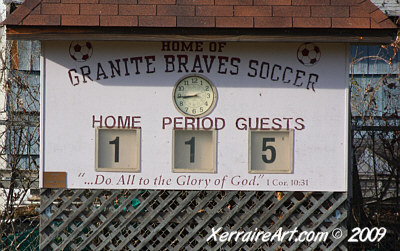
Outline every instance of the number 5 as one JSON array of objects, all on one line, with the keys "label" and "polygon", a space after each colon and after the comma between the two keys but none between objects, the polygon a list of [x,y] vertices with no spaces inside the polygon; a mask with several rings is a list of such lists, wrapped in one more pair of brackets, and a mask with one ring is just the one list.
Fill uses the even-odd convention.
[{"label": "number 5", "polygon": [[275,142],[275,138],[263,138],[262,149],[262,151],[266,151],[270,150],[271,154],[271,155],[270,159],[268,159],[266,154],[264,154],[262,155],[262,159],[265,163],[269,164],[274,162],[276,158],[276,150],[274,146],[268,145],[268,142]]}]

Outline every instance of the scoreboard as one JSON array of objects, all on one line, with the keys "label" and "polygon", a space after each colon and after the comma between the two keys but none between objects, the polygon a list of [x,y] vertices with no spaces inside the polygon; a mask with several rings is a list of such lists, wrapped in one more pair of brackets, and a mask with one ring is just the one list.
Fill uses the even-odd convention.
[{"label": "scoreboard", "polygon": [[348,159],[348,45],[339,43],[296,43],[177,41],[143,42],[117,41],[42,41],[41,116],[41,187],[56,187],[100,189],[159,189],[206,190],[309,191],[347,191]]}]

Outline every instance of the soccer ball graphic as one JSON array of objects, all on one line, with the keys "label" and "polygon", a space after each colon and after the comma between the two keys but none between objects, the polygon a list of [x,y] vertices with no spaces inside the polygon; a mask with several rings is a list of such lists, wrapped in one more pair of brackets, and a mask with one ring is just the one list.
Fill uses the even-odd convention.
[{"label": "soccer ball graphic", "polygon": [[92,55],[93,51],[93,48],[91,43],[86,41],[74,41],[70,43],[69,51],[71,58],[78,62],[84,62],[88,60]]},{"label": "soccer ball graphic", "polygon": [[311,43],[305,43],[301,45],[300,45],[297,51],[297,57],[300,63],[301,63],[306,66],[310,66],[314,65],[320,60],[321,56],[321,52],[318,46],[315,45]]}]

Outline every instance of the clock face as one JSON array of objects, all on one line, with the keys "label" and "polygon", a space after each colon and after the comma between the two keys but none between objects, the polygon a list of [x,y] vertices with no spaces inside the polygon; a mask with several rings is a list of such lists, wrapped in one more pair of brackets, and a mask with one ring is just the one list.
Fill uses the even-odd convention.
[{"label": "clock face", "polygon": [[217,99],[217,93],[215,88],[209,80],[201,76],[195,75],[190,75],[192,76],[187,76],[179,80],[176,84],[173,91],[173,99],[175,106],[178,110],[180,112],[186,116],[190,116],[197,117],[204,116],[210,113],[213,109],[216,103]]}]

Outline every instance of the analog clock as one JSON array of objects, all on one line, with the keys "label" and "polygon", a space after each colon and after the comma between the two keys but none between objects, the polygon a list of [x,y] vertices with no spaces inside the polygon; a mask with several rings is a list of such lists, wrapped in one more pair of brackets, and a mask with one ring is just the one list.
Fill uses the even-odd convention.
[{"label": "analog clock", "polygon": [[196,75],[189,75],[179,80],[176,84],[173,91],[173,101],[176,108],[180,112],[186,116],[190,116],[197,117],[205,116],[210,113],[213,109],[216,103],[217,99],[217,92],[211,81],[202,76]]}]

